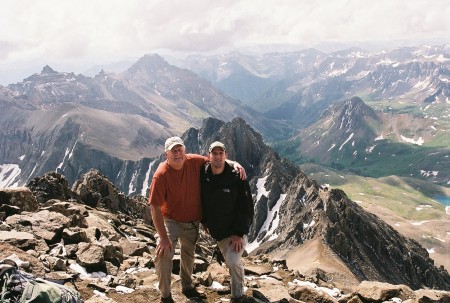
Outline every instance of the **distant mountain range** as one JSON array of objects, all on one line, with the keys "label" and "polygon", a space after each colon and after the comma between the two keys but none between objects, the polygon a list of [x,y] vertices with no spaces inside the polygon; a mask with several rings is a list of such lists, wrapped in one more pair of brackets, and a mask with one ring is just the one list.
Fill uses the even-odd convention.
[{"label": "distant mountain range", "polygon": [[[449,170],[450,142],[450,45],[437,46],[408,47],[387,51],[370,52],[354,48],[327,54],[314,49],[283,53],[267,53],[258,57],[236,53],[219,56],[191,56],[179,64],[194,71],[214,84],[225,92],[265,115],[269,119],[284,121],[295,131],[286,141],[278,140],[274,145],[276,150],[297,163],[314,162],[363,175],[376,177],[392,175],[408,176],[446,185],[450,184]],[[353,100],[363,100],[365,104],[358,103]]]},{"label": "distant mountain range", "polygon": [[[190,127],[199,127],[205,118],[212,117],[225,121],[241,117],[263,135],[265,141],[281,154],[297,163],[314,162],[363,175],[378,177],[391,175],[410,176],[448,186],[450,179],[449,150],[450,114],[449,97],[450,79],[449,62],[450,45],[407,48],[371,53],[356,48],[328,54],[313,49],[284,53],[268,53],[258,56],[244,55],[238,52],[219,56],[192,56],[177,64],[185,69],[172,65],[156,54],[145,55],[123,73],[109,74],[102,71],[93,78],[71,73],[60,73],[45,65],[42,71],[27,78],[22,82],[0,88],[1,125],[0,138],[0,158],[3,185],[24,184],[34,176],[56,169],[62,171],[72,181],[88,168],[106,166],[106,175],[118,175],[121,164],[114,169],[96,158],[113,158],[122,161],[138,161],[160,155],[165,137],[182,133]],[[66,164],[75,155],[79,162]],[[396,165],[391,164],[394,157]]]},{"label": "distant mountain range", "polygon": [[40,73],[26,78],[23,82],[0,88],[0,106],[2,114],[0,120],[0,140],[1,186],[23,185],[35,176],[54,170],[64,173],[71,183],[84,172],[94,167],[99,169],[115,181],[123,174],[127,161],[140,161],[161,155],[165,138],[174,135],[179,135],[191,127],[199,127],[205,118],[212,116],[227,121],[239,116],[244,118],[261,132],[273,137],[281,136],[287,129],[282,123],[275,121],[270,122],[262,115],[219,91],[207,81],[192,72],[170,65],[158,55],[146,55],[123,73],[118,75],[101,72],[93,78],[67,73],[59,73],[46,65]]},{"label": "distant mountain range", "polygon": [[192,56],[177,63],[195,72],[210,81],[225,92],[268,116],[288,120],[298,127],[310,124],[319,117],[324,108],[331,104],[357,96],[369,101],[389,100],[393,105],[401,101],[408,103],[403,107],[434,103],[436,107],[444,108],[449,101],[450,87],[449,80],[450,45],[402,48],[374,53],[354,48],[329,54],[312,49],[286,53],[269,53],[259,56],[252,56],[235,53],[219,56]]}]

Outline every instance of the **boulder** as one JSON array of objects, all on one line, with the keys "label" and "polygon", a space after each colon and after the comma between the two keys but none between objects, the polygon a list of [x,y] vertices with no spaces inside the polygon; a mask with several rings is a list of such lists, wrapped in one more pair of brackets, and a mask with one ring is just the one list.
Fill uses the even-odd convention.
[{"label": "boulder", "polygon": [[292,288],[289,291],[290,296],[294,298],[295,299],[306,302],[329,303],[337,303],[338,301],[334,298],[329,295],[325,292],[319,289],[314,288],[306,286],[296,286]]},{"label": "boulder", "polygon": [[34,249],[36,245],[36,241],[35,237],[32,233],[15,231],[16,230],[11,230],[13,231],[0,231],[0,242],[7,243],[13,246],[23,250],[25,251],[30,249]]},{"label": "boulder", "polygon": [[76,253],[77,261],[81,266],[85,267],[88,272],[99,271],[105,271],[106,267],[104,257],[105,248],[100,245],[92,243],[88,243],[82,242],[84,243],[79,243],[78,247],[78,251]]},{"label": "boulder", "polygon": [[63,215],[59,213],[53,212],[47,210],[43,210],[35,213],[24,214],[20,215],[15,215],[11,216],[6,219],[6,223],[10,225],[18,225],[27,226],[31,227],[32,232],[36,237],[45,239],[48,244],[55,243],[59,242],[61,238],[63,229],[69,226],[70,219]]},{"label": "boulder", "polygon": [[73,200],[77,199],[76,195],[71,191],[68,185],[68,182],[64,176],[58,173],[54,172],[49,172],[41,177],[37,177],[30,181],[27,186],[33,193],[39,203],[44,203],[51,199],[58,199],[62,201]]},{"label": "boulder", "polygon": [[125,239],[120,242],[119,242],[121,247],[122,247],[123,254],[129,256],[141,256],[145,253],[149,253],[150,251],[146,243],[142,242]]},{"label": "boulder", "polygon": [[414,293],[411,288],[405,285],[394,285],[387,283],[380,282],[374,281],[362,281],[355,291],[365,300],[376,302],[379,301],[387,301],[393,298],[400,298],[401,300],[405,300],[409,298],[414,297]]},{"label": "boulder", "polygon": [[[37,200],[30,189],[26,187],[20,187],[16,188],[8,188],[0,189],[0,206],[10,206],[11,213],[13,212],[11,207],[18,207],[22,211],[34,212],[38,210],[39,205]],[[5,212],[8,217],[8,213],[5,210]]]}]

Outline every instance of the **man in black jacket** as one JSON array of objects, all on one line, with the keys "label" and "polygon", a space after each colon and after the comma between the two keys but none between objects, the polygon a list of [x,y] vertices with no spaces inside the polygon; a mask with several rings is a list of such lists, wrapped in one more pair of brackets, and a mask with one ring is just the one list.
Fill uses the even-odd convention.
[{"label": "man in black jacket", "polygon": [[227,155],[226,149],[223,143],[216,141],[209,146],[209,154],[210,162],[205,165],[201,172],[201,190],[203,217],[202,222],[213,238],[218,241],[218,245],[224,257],[231,276],[231,290],[232,302],[239,302],[243,298],[244,288],[244,269],[241,258],[247,243],[246,235],[249,231],[250,226],[253,218],[253,201],[248,181],[240,179],[238,175],[233,171],[233,167],[226,163]]}]

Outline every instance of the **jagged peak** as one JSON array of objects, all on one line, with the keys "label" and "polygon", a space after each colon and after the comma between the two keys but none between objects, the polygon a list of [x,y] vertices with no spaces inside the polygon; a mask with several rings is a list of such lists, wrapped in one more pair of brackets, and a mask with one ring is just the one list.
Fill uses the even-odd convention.
[{"label": "jagged peak", "polygon": [[48,65],[44,66],[41,72],[41,74],[57,74],[58,72],[54,70]]},{"label": "jagged peak", "polygon": [[141,67],[151,69],[157,69],[168,66],[169,64],[164,58],[159,55],[155,53],[153,54],[147,54],[145,55],[136,62],[130,69]]},{"label": "jagged peak", "polygon": [[333,116],[337,117],[342,115],[351,116],[357,115],[358,117],[367,116],[375,117],[375,113],[373,109],[364,102],[360,97],[355,96],[341,103],[335,104],[330,106],[324,113],[321,118],[328,116]]},{"label": "jagged peak", "polygon": [[359,97],[355,96],[350,99],[344,102],[346,103],[343,104],[351,104],[353,106],[365,104],[364,101]]},{"label": "jagged peak", "polygon": [[125,78],[132,78],[139,74],[144,73],[145,75],[148,71],[152,71],[152,72],[156,71],[161,70],[170,66],[168,62],[164,58],[157,54],[147,54],[142,57],[125,72]]}]

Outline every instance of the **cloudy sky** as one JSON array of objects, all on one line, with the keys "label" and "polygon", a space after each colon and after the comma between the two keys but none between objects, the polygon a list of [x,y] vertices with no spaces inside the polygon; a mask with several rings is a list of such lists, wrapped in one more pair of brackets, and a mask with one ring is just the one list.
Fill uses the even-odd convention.
[{"label": "cloudy sky", "polygon": [[94,65],[105,64],[122,60],[134,60],[148,53],[166,50],[189,53],[193,52],[208,53],[259,43],[295,44],[310,47],[321,42],[390,41],[434,41],[440,43],[450,43],[450,4],[447,0],[243,0],[40,0],[2,0],[0,14],[0,84],[5,85],[21,81],[25,77],[40,71],[47,64],[58,71],[82,73]]}]

